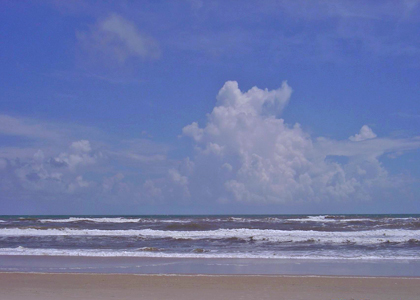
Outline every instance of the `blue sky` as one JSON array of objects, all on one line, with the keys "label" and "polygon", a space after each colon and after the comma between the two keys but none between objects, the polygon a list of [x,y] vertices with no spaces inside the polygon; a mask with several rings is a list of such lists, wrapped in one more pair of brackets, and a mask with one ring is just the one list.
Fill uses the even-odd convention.
[{"label": "blue sky", "polygon": [[420,1],[113,1],[51,1],[2,1],[0,15],[0,214],[131,214],[228,213],[420,213],[420,83]]}]

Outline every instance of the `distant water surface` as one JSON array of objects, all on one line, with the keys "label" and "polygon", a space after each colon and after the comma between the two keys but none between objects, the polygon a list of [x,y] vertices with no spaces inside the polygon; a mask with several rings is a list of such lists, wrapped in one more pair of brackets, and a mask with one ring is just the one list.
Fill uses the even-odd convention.
[{"label": "distant water surface", "polygon": [[252,215],[240,216],[233,216],[0,216],[0,255],[87,256],[110,257],[214,258],[265,258],[377,260],[420,260],[420,215]]}]

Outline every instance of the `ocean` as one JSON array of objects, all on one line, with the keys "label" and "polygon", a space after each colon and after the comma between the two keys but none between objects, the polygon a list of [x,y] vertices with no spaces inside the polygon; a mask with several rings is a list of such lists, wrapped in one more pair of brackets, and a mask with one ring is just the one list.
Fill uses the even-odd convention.
[{"label": "ocean", "polygon": [[0,255],[28,256],[107,257],[184,258],[217,258],[244,259],[248,258],[271,259],[374,260],[420,260],[420,215],[266,215],[204,216],[200,215],[184,216],[0,216]]}]

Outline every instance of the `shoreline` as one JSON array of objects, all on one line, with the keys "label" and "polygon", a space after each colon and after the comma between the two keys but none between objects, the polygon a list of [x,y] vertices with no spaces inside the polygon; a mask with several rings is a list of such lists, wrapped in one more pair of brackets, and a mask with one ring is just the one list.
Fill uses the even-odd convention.
[{"label": "shoreline", "polygon": [[322,276],[250,275],[203,275],[127,274],[67,274],[13,273],[9,273],[0,273],[0,287],[2,299],[13,300],[29,299],[33,300],[74,299],[104,300],[113,299],[180,299],[184,300],[195,299],[307,299],[315,300],[328,299],[371,299],[392,300],[399,299],[412,300],[417,299],[420,292],[420,277],[405,278],[385,277],[358,277]]},{"label": "shoreline", "polygon": [[420,260],[394,261],[371,260],[373,261],[319,260],[264,259],[192,258],[150,258],[128,257],[72,257],[50,256],[24,256],[0,255],[0,272],[12,273],[16,272],[23,273],[44,273],[48,274],[55,273],[74,274],[78,273],[89,274],[160,274],[183,275],[197,274],[208,275],[247,275],[276,276],[280,275],[287,276],[343,276],[376,277],[399,277],[403,278],[410,277],[420,277]]},{"label": "shoreline", "polygon": [[67,273],[59,272],[55,273],[51,272],[8,272],[0,271],[0,276],[5,275],[27,275],[25,274],[34,275],[76,275],[109,276],[121,276],[158,277],[228,277],[226,278],[234,277],[253,277],[276,278],[318,278],[335,279],[335,278],[344,279],[405,279],[420,280],[420,276],[379,276],[337,275],[312,275],[280,274],[234,274],[236,275],[228,274],[213,274],[193,273],[189,274],[167,273],[158,274],[158,273],[149,274],[145,274],[137,273],[139,274],[129,273]]}]

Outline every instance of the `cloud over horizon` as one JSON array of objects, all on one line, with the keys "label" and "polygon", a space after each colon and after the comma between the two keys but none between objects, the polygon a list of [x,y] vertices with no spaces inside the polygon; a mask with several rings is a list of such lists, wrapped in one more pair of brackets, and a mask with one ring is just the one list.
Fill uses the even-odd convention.
[{"label": "cloud over horizon", "polygon": [[[169,178],[161,186],[159,194],[171,197],[170,193],[164,193],[168,186],[182,188],[183,193],[176,193],[177,197],[189,198],[193,201],[227,203],[233,202],[252,203],[268,203],[311,202],[353,200],[367,200],[383,191],[398,188],[402,183],[397,176],[389,174],[380,161],[380,157],[385,153],[399,152],[420,148],[420,139],[402,139],[378,138],[367,125],[363,125],[359,133],[349,138],[351,142],[333,140],[320,137],[315,140],[298,125],[288,125],[279,116],[291,98],[292,90],[285,81],[278,90],[264,90],[254,87],[246,92],[241,92],[236,81],[227,81],[219,92],[216,105],[213,110],[207,117],[207,122],[202,128],[195,122],[183,128],[183,135],[192,139],[195,152],[193,157],[187,158],[178,170],[171,169]],[[361,142],[354,148],[350,143]]]},{"label": "cloud over horizon", "polygon": [[[34,145],[29,144],[14,155],[11,146],[0,147],[0,191],[10,199],[30,199],[34,203],[41,200],[62,201],[76,196],[81,201],[94,201],[106,204],[122,201],[136,205],[147,204],[160,206],[170,202],[174,205],[199,204],[214,206],[235,203],[258,205],[369,200],[404,187],[408,184],[397,174],[392,174],[382,165],[381,158],[384,154],[397,155],[420,148],[420,138],[396,138],[378,137],[369,126],[363,125],[359,132],[345,140],[337,140],[320,137],[314,138],[297,123],[292,125],[286,123],[281,115],[291,99],[292,89],[285,80],[278,89],[271,90],[254,87],[245,92],[241,91],[236,81],[227,81],[220,90],[216,98],[216,104],[202,127],[195,121],[182,129],[182,136],[191,140],[195,153],[191,156],[176,161],[167,154],[171,146],[158,144],[149,139],[137,139],[122,141],[116,136],[112,144],[99,140],[92,142],[86,139],[75,140],[68,133],[76,129],[53,130],[54,125],[5,115],[0,115],[0,136],[11,136],[34,137],[38,142]],[[114,147],[117,140],[120,146]],[[60,142],[55,142],[58,135]]]}]

